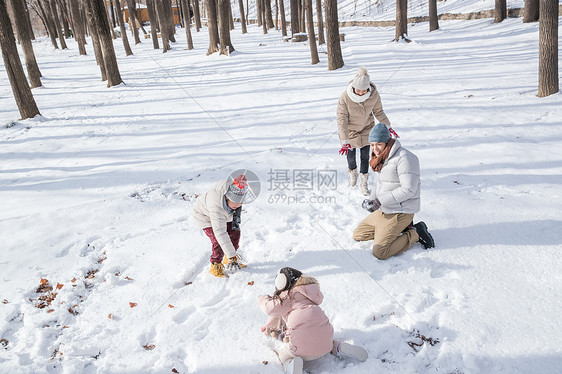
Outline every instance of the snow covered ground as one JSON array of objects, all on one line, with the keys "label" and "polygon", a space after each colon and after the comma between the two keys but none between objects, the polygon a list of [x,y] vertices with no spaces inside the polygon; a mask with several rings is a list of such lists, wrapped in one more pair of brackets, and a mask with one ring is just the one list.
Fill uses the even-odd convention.
[{"label": "snow covered ground", "polygon": [[[409,26],[410,44],[393,44],[394,28],[347,28],[343,50],[346,67],[329,72],[324,52],[319,65],[311,66],[307,44],[283,43],[275,31],[263,36],[258,26],[250,26],[248,35],[241,35],[239,27],[231,34],[236,51],[232,56],[206,56],[207,32],[194,33],[195,51],[186,51],[183,30],[169,53],[154,51],[149,40],[133,47],[135,55],[125,58],[120,39],[115,42],[124,85],[108,89],[100,79],[90,44],[87,56],[79,56],[73,40],[69,50],[53,50],[46,38],[34,43],[45,86],[32,91],[44,117],[21,122],[2,66],[0,85],[0,249],[0,373],[282,373],[271,342],[259,332],[266,318],[257,307],[257,296],[272,292],[276,269],[290,265],[318,278],[325,296],[323,307],[335,327],[336,337],[365,347],[370,355],[365,364],[326,357],[304,367],[312,373],[560,373],[562,369],[562,237],[562,107],[560,94],[537,99],[538,24],[523,24],[521,19],[508,19],[498,25],[486,20],[440,22],[441,30],[429,33],[426,23]],[[367,214],[359,207],[364,196],[346,187],[346,161],[338,153],[335,113],[337,99],[361,65],[367,67],[382,96],[384,108],[403,145],[419,156],[422,169],[422,209],[415,220],[425,220],[438,243],[435,249],[424,251],[418,244],[400,256],[380,262],[370,254],[370,243],[354,243],[350,233]],[[237,169],[248,169],[260,175],[261,192],[257,200],[246,206],[243,217],[241,248],[249,267],[225,280],[207,274],[210,242],[194,225],[190,213],[196,197]],[[319,185],[319,177],[335,176],[338,185]],[[313,176],[313,186],[298,177]]]}]

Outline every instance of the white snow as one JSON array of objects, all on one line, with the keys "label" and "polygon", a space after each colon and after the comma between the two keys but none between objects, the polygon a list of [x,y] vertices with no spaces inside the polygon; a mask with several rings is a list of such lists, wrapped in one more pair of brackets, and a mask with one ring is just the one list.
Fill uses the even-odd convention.
[{"label": "white snow", "polygon": [[[429,34],[427,22],[408,27],[413,43],[392,43],[394,28],[345,28],[346,40],[342,45],[346,66],[328,72],[325,46],[320,46],[320,64],[312,66],[307,44],[283,43],[275,31],[265,36],[255,24],[242,36],[238,24],[231,34],[236,51],[232,56],[204,56],[209,42],[205,29],[193,35],[196,50],[187,51],[183,29],[168,54],[153,50],[149,40],[133,47],[134,56],[125,57],[120,39],[114,41],[124,85],[108,89],[100,79],[90,43],[87,56],[80,56],[72,40],[68,50],[54,50],[46,38],[34,43],[45,87],[32,90],[43,117],[21,122],[4,69],[0,64],[0,202],[0,340],[0,373],[171,373],[282,373],[273,349],[276,345],[259,332],[267,317],[258,309],[257,296],[273,292],[273,279],[278,267],[293,266],[317,278],[326,297],[322,306],[336,329],[336,337],[365,347],[370,357],[364,364],[328,356],[304,367],[312,373],[562,373],[562,237],[562,107],[560,94],[538,99],[538,24],[510,18],[499,24],[484,20],[440,22],[441,29]],[[385,110],[403,145],[419,156],[422,169],[422,210],[415,219],[426,221],[438,245],[426,251],[417,244],[401,255],[382,262],[370,255],[371,242],[355,243],[350,234],[367,213],[359,207],[364,196],[346,187],[346,160],[340,155],[335,118],[336,101],[359,66],[366,66],[381,95]],[[250,267],[222,280],[207,274],[211,244],[190,218],[195,198],[235,170],[248,168],[260,176],[262,190],[257,200],[245,206],[242,221],[241,251]],[[56,296],[46,308],[36,308],[41,277],[55,287]],[[311,171],[315,179],[311,191],[294,184],[293,172]],[[337,173],[337,188],[318,187],[318,173]],[[277,189],[287,175],[287,190]]]}]

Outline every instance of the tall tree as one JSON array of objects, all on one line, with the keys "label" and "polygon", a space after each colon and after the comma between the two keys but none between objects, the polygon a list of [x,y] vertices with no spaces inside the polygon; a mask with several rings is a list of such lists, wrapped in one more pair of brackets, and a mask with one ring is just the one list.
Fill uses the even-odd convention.
[{"label": "tall tree", "polygon": [[80,13],[79,3],[76,1],[70,1],[70,10],[74,37],[77,42],[79,50],[80,55],[85,55],[87,54],[85,46],[86,42],[85,37],[85,33],[83,21],[81,18]]},{"label": "tall tree", "polygon": [[110,27],[105,7],[105,0],[87,0],[90,5],[89,9],[90,11],[89,16],[93,21],[93,26],[96,30],[101,48],[102,56],[105,66],[108,81],[107,86],[110,87],[123,83],[120,75],[112,39],[110,31]]},{"label": "tall tree", "polygon": [[[290,0],[291,28],[292,36],[295,34],[300,32],[299,25],[300,27],[299,16],[299,0]],[[326,0],[329,1],[331,0]]]},{"label": "tall tree", "polygon": [[337,0],[325,0],[326,22],[327,51],[328,55],[328,70],[334,70],[343,67],[344,63],[341,48],[339,30],[339,24],[337,6]]},{"label": "tall tree", "polygon": [[524,16],[523,21],[524,23],[535,22],[539,20],[539,0],[525,0]]},{"label": "tall tree", "polygon": [[164,10],[164,5],[162,1],[155,1],[155,6],[158,19],[158,22],[160,26],[160,32],[162,40],[163,49],[163,53],[165,53],[171,49],[169,38],[169,31],[167,30],[168,24],[166,17],[166,14]]},{"label": "tall tree", "polygon": [[196,32],[199,32],[202,27],[201,20],[200,11],[199,0],[194,0],[193,3],[193,9],[194,19],[196,30]]},{"label": "tall tree", "polygon": [[70,17],[69,18],[68,13],[66,7],[66,3],[62,0],[56,0],[57,2],[59,12],[59,16],[63,27],[64,35],[67,39],[71,37],[71,34],[68,21]]},{"label": "tall tree", "polygon": [[147,9],[149,17],[151,36],[151,38],[153,42],[153,48],[155,49],[159,49],[158,34],[157,32],[158,28],[158,19],[155,6],[154,0],[147,0]]},{"label": "tall tree", "polygon": [[56,0],[47,0],[49,11],[50,9],[50,14],[54,24],[61,48],[62,49],[68,49],[65,40],[63,33],[62,26],[59,19],[57,5]]},{"label": "tall tree", "polygon": [[209,47],[207,53],[209,55],[219,51],[218,46],[220,42],[218,28],[218,23],[217,4],[216,0],[206,0],[207,10],[207,23],[209,34]]},{"label": "tall tree", "polygon": [[181,0],[183,8],[187,11],[184,12],[184,19],[186,34],[188,49],[189,50],[193,50],[193,44],[191,30],[191,19],[190,15],[189,10],[190,9],[189,0]]},{"label": "tall tree", "polygon": [[[246,34],[247,32],[246,21],[244,11],[244,7],[243,0],[238,0],[240,13],[240,23],[241,21],[242,34]],[[198,0],[194,0],[196,1]]]},{"label": "tall tree", "polygon": [[407,0],[396,0],[396,20],[395,33],[395,37],[394,41],[397,42],[401,40],[410,41],[407,36]]},{"label": "tall tree", "polygon": [[32,118],[40,114],[25,75],[22,64],[19,57],[12,27],[7,11],[5,0],[0,0],[0,46],[5,68],[11,85],[12,91],[22,119]]},{"label": "tall tree", "polygon": [[256,0],[256,6],[257,24],[258,26],[262,26],[263,22],[263,13],[262,6],[263,0]]},{"label": "tall tree", "polygon": [[175,23],[172,11],[172,5],[171,0],[161,0],[163,4],[163,10],[165,14],[166,18],[167,24],[168,37],[170,41],[175,43],[176,42],[175,35]]},{"label": "tall tree", "polygon": [[26,8],[25,0],[9,0],[8,5],[12,19],[13,19],[18,40],[22,48],[31,87],[34,88],[42,86],[40,77],[42,76],[37,63],[34,52],[26,16],[25,8]]},{"label": "tall tree", "polygon": [[27,2],[25,2],[26,7],[25,8],[26,16],[31,40],[35,40],[34,30],[33,29],[30,17],[28,6],[32,4],[27,4]]},{"label": "tall tree", "polygon": [[37,6],[38,12],[37,12],[40,17],[44,22],[47,33],[50,38],[52,44],[55,49],[59,49],[56,39],[57,35],[56,30],[50,15],[49,8],[49,4],[41,1],[37,0],[33,4]]},{"label": "tall tree", "polygon": [[138,26],[136,26],[140,24],[136,10],[135,0],[126,0],[131,27],[135,42],[135,44],[137,44],[141,43],[140,37],[139,35]]},{"label": "tall tree", "polygon": [[540,0],[539,41],[539,80],[538,97],[546,97],[559,91],[558,60],[558,17],[559,9],[558,0]]},{"label": "tall tree", "polygon": [[107,76],[103,54],[99,37],[97,29],[94,24],[93,18],[90,15],[94,13],[91,9],[91,0],[84,0],[84,13],[85,11],[84,19],[86,19],[88,29],[90,30],[90,34],[96,60],[96,62],[100,69],[101,77],[102,81],[107,81]]},{"label": "tall tree", "polygon": [[130,46],[123,18],[123,16],[121,8],[120,0],[114,0],[115,2],[116,9],[115,9],[117,20],[119,24],[121,35],[121,37],[125,52],[126,52],[126,56],[132,55],[133,53]]},{"label": "tall tree", "polygon": [[503,21],[507,16],[507,9],[506,0],[495,0],[495,13],[494,22],[498,23]]},{"label": "tall tree", "polygon": [[260,6],[260,11],[262,23],[261,24],[263,31],[264,34],[268,34],[268,29],[266,17],[266,13],[265,0],[258,0],[261,5]]},{"label": "tall tree", "polygon": [[114,6],[114,0],[109,0],[110,10],[110,19],[112,28],[113,28],[117,27],[117,23],[116,18]]},{"label": "tall tree", "polygon": [[267,24],[268,29],[273,29],[275,26],[273,21],[272,12],[272,7],[271,0],[263,0],[263,4],[265,11],[265,20]]},{"label": "tall tree", "polygon": [[279,0],[279,8],[281,20],[281,26],[282,36],[285,37],[287,36],[287,25],[285,11],[284,4],[284,0]]},{"label": "tall tree", "polygon": [[429,0],[429,32],[439,29],[438,17],[437,6],[437,0]]},{"label": "tall tree", "polygon": [[316,11],[317,15],[318,31],[318,44],[320,45],[325,44],[324,32],[324,28],[322,6],[322,0],[316,0]]},{"label": "tall tree", "polygon": [[311,64],[316,64],[319,62],[319,58],[316,43],[316,39],[314,29],[313,13],[312,4],[312,0],[305,0],[306,20],[308,33],[308,37],[311,55]]},{"label": "tall tree", "polygon": [[231,42],[230,34],[229,7],[229,0],[218,0],[219,29],[220,53],[222,55],[228,55],[235,50]]}]

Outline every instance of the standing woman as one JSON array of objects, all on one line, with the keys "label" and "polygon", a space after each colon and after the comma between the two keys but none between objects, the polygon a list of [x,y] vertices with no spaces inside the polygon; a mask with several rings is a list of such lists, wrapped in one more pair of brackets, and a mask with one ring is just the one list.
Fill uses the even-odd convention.
[{"label": "standing woman", "polygon": [[366,68],[360,67],[357,74],[347,87],[346,91],[342,93],[338,102],[337,117],[339,136],[342,146],[339,152],[342,155],[347,155],[348,171],[350,175],[349,186],[352,187],[356,185],[358,175],[356,157],[356,148],[360,148],[360,188],[363,195],[369,195],[368,184],[369,160],[370,155],[369,132],[374,127],[376,118],[377,122],[384,123],[394,137],[399,137],[390,126],[390,122],[383,110],[380,96],[374,83],[371,82]]}]

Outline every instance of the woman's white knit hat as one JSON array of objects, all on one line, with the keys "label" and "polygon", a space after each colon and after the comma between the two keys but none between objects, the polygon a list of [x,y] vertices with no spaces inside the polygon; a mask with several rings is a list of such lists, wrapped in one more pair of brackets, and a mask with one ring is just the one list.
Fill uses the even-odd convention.
[{"label": "woman's white knit hat", "polygon": [[360,67],[357,74],[351,83],[353,88],[360,90],[365,90],[369,89],[370,85],[370,76],[368,75],[367,70],[365,67]]}]

